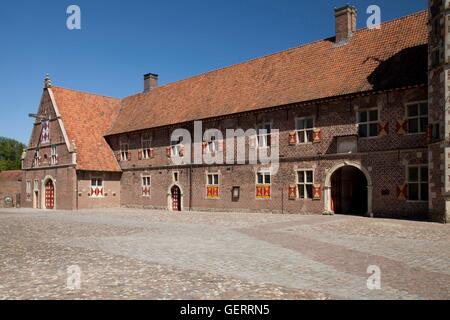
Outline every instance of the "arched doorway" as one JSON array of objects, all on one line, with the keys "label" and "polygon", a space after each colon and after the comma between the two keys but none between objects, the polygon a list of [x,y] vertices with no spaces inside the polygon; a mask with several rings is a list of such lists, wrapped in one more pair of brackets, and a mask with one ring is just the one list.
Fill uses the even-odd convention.
[{"label": "arched doorway", "polygon": [[[355,214],[373,216],[372,203],[373,183],[369,171],[364,167],[359,162],[347,161],[340,161],[331,168],[327,173],[324,183],[324,214],[333,214],[343,212],[349,212],[349,214]],[[363,200],[356,202],[353,206],[350,199],[350,207],[348,204],[349,198],[352,199],[357,197]],[[354,186],[359,186],[361,190],[356,190]],[[344,194],[342,194],[342,189],[345,189]]]},{"label": "arched doorway", "polygon": [[180,188],[176,185],[174,185],[171,189],[171,205],[172,211],[180,211],[182,210],[181,203],[181,192]]},{"label": "arched doorway", "polygon": [[334,172],[331,177],[331,206],[334,213],[339,214],[366,215],[368,212],[368,182],[364,173],[359,169],[353,166],[344,166]]},{"label": "arched doorway", "polygon": [[50,209],[50,210],[54,209],[55,205],[55,189],[54,184],[52,179],[48,179],[46,183],[45,184],[45,209]]}]

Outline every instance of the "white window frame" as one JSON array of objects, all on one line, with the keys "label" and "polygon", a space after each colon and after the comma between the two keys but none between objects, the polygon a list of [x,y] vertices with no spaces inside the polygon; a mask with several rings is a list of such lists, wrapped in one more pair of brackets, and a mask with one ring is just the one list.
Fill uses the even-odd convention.
[{"label": "white window frame", "polygon": [[57,146],[51,146],[51,151],[50,164],[53,165],[57,165],[58,163],[58,157],[57,150]]},{"label": "white window frame", "polygon": [[38,149],[36,149],[34,154],[33,163],[33,167],[39,167],[40,165],[40,150]]},{"label": "white window frame", "polygon": [[178,141],[170,141],[171,151],[171,156],[174,157],[178,157],[180,154],[180,152],[183,141],[182,136],[181,138],[180,136]]},{"label": "white window frame", "polygon": [[142,157],[142,159],[146,160],[151,158],[152,139],[152,137],[150,133],[143,133],[141,136]]},{"label": "white window frame", "polygon": [[[258,148],[262,149],[271,147],[271,138],[273,127],[271,120],[266,122],[262,122],[256,125],[256,141]],[[267,127],[270,127],[270,131],[265,133],[266,134],[260,134],[260,130],[267,130]]]},{"label": "white window frame", "polygon": [[[145,175],[141,176],[141,187],[144,188],[149,188],[151,191],[151,176],[149,175]],[[141,193],[142,197],[150,197],[150,194],[151,192],[147,195],[142,194],[142,191]],[[147,183],[148,181],[148,185]]]},{"label": "white window frame", "polygon": [[[308,169],[304,168],[306,169],[297,169],[296,172],[296,177],[297,195],[297,199],[306,200],[313,200],[314,198],[314,169]],[[312,174],[312,182],[308,182],[307,179],[307,172],[311,172]],[[307,186],[311,186],[312,190],[311,194],[311,198],[308,197]],[[304,176],[304,182],[300,182],[299,176],[300,172],[302,172]],[[300,186],[304,185],[303,195],[303,199],[301,196],[301,190]]]},{"label": "white window frame", "polygon": [[[211,172],[206,174],[206,196],[209,196],[207,195],[208,189],[208,187],[217,187],[219,188],[219,192],[218,199],[220,197],[220,173],[218,172]],[[216,175],[217,177],[217,183],[215,183],[214,178]],[[212,183],[209,182],[209,178],[212,177]],[[209,198],[212,199],[217,199],[217,198]]]},{"label": "white window frame", "polygon": [[[418,101],[410,102],[405,105],[405,117],[407,124],[407,135],[420,135],[427,134],[427,131],[429,123],[429,115],[428,117],[429,108],[428,101],[424,100],[426,101]],[[416,120],[418,123],[418,132],[410,132],[409,123],[410,120]],[[414,106],[412,105],[416,105],[418,109],[418,114],[419,115],[410,117],[408,114],[408,110],[410,106]],[[426,104],[427,106],[427,112],[426,116],[424,116],[420,115],[420,105],[422,104]],[[424,118],[428,119],[427,120],[427,125],[424,129],[424,131],[420,131],[420,127],[421,119],[423,119]]]},{"label": "white window frame", "polygon": [[[426,164],[421,164],[417,165],[408,165],[406,168],[406,173],[407,195],[407,201],[413,203],[428,203],[430,198],[429,189],[429,180],[425,181],[422,181],[421,169],[425,167],[428,171],[430,167]],[[418,193],[419,199],[417,200],[411,200],[410,197],[410,192],[409,190],[410,184],[417,184],[418,186]],[[412,168],[418,168],[418,181],[414,182],[414,181],[409,182],[409,170]],[[427,200],[423,200],[421,199],[422,195],[422,184],[426,184],[427,194],[428,192],[428,198]],[[429,171],[428,173],[428,180],[429,178]]]},{"label": "white window frame", "polygon": [[211,154],[219,151],[219,141],[216,136],[213,135],[208,139],[207,144],[207,152]]},{"label": "white window frame", "polygon": [[[375,107],[371,108],[362,108],[357,110],[356,113],[356,122],[358,126],[358,138],[363,139],[372,139],[379,138],[380,133],[380,129],[379,127],[381,115],[381,111],[379,107]],[[360,126],[363,126],[361,125],[367,126],[367,136],[361,136],[360,133]],[[370,126],[374,124],[377,126],[377,134],[375,135],[370,135]],[[370,112],[373,111],[377,111],[377,120],[370,120]],[[360,113],[363,113],[364,111],[367,115],[367,120],[363,122],[360,121]]]},{"label": "white window frame", "polygon": [[[97,195],[91,193],[90,197],[93,198],[102,198],[104,197],[105,187],[105,182],[103,178],[104,177],[100,177],[96,176],[95,177],[91,177],[91,181],[90,185],[91,191],[93,188],[97,188],[101,187],[102,191],[103,191],[102,194],[97,196]],[[97,182],[96,185],[93,185],[93,181],[95,180]],[[101,186],[98,185],[98,181],[100,181],[102,182]]]},{"label": "white window frame", "polygon": [[121,161],[128,161],[129,145],[129,141],[128,139],[124,139],[120,141],[120,157]]},{"label": "white window frame", "polygon": [[[261,185],[265,187],[266,186],[270,186],[270,198],[263,198],[261,199],[256,197],[256,192],[255,194],[255,198],[258,200],[271,200],[272,198],[272,184],[273,176],[271,171],[265,170],[261,170],[257,172],[256,171],[255,180],[255,192],[256,190],[256,186]],[[260,184],[258,180],[260,174],[263,178],[263,182],[261,183]],[[270,181],[268,184],[266,181],[266,177],[268,176],[270,177]]]},{"label": "white window frame", "polygon": [[26,180],[26,191],[27,201],[31,201],[32,187],[32,181],[30,180]]},{"label": "white window frame", "polygon": [[[297,136],[297,144],[302,145],[308,144],[312,144],[314,139],[315,121],[315,117],[313,116],[308,116],[306,117],[296,117],[295,120],[295,129]],[[312,121],[312,127],[310,128],[306,128],[306,121],[311,119]],[[303,121],[305,125],[305,128],[301,129],[299,129],[299,121]],[[301,142],[301,136],[303,136],[305,142]],[[309,139],[308,132],[311,132],[310,141]]]}]

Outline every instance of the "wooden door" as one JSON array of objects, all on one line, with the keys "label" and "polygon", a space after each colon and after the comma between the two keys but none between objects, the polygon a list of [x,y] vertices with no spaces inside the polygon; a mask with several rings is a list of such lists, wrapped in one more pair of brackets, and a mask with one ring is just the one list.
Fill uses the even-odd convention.
[{"label": "wooden door", "polygon": [[54,185],[52,180],[48,180],[48,181],[45,186],[45,208],[48,209],[54,209]]},{"label": "wooden door", "polygon": [[176,186],[174,186],[171,191],[172,201],[172,210],[175,211],[181,211],[181,194],[180,189]]}]

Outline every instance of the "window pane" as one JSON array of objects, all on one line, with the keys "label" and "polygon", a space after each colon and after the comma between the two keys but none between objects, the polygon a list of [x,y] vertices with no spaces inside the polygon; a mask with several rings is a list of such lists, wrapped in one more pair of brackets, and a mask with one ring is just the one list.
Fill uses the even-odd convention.
[{"label": "window pane", "polygon": [[211,185],[212,183],[212,175],[208,175],[208,184]]},{"label": "window pane", "polygon": [[360,123],[367,122],[368,118],[367,117],[367,112],[365,111],[361,112],[359,112],[359,121]]},{"label": "window pane", "polygon": [[409,200],[415,201],[419,200],[419,190],[418,184],[409,184],[408,187],[408,194]]},{"label": "window pane", "polygon": [[300,130],[306,129],[305,128],[305,121],[303,120],[297,120],[297,129]]},{"label": "window pane", "polygon": [[310,118],[306,119],[306,128],[310,129],[313,128],[313,118]]},{"label": "window pane", "polygon": [[428,118],[420,118],[420,132],[427,132],[428,126]]},{"label": "window pane", "polygon": [[420,115],[425,116],[429,115],[428,114],[428,104],[426,103],[424,103],[420,105]]},{"label": "window pane", "polygon": [[422,184],[421,185],[421,195],[420,200],[424,201],[428,201],[428,183],[424,183]]},{"label": "window pane", "polygon": [[313,132],[312,130],[308,130],[306,133],[307,137],[307,141],[305,142],[312,142],[313,140]]},{"label": "window pane", "polygon": [[408,132],[411,133],[418,133],[419,131],[418,123],[418,119],[416,118],[417,119],[412,119],[408,120]]},{"label": "window pane", "polygon": [[374,123],[376,124],[370,124],[369,129],[369,136],[374,137],[374,136],[378,136],[378,132],[379,128],[378,123]]},{"label": "window pane", "polygon": [[298,186],[299,193],[299,197],[302,199],[306,198],[305,197],[305,186],[302,184]]},{"label": "window pane", "polygon": [[311,185],[306,185],[307,197],[307,199],[312,199],[313,197],[313,186]]},{"label": "window pane", "polygon": [[218,175],[214,175],[214,184],[216,185],[220,184],[218,182]]},{"label": "window pane", "polygon": [[258,174],[258,184],[263,184],[263,176],[260,174]]},{"label": "window pane", "polygon": [[313,183],[313,172],[311,171],[307,171],[306,174],[306,182],[309,183]]},{"label": "window pane", "polygon": [[413,167],[409,168],[408,178],[408,182],[418,182],[419,176],[419,169],[416,167]]},{"label": "window pane", "polygon": [[421,182],[428,182],[428,167],[421,167]]},{"label": "window pane", "polygon": [[268,174],[266,174],[265,177],[265,182],[266,184],[270,184],[271,182],[271,176]]},{"label": "window pane", "polygon": [[299,142],[301,143],[305,143],[306,141],[306,132],[304,131],[300,131],[299,134]]},{"label": "window pane", "polygon": [[299,183],[303,183],[305,182],[305,178],[304,171],[299,171],[298,174],[298,179]]},{"label": "window pane", "polygon": [[368,135],[368,126],[366,125],[359,125],[359,136],[362,137],[367,137]]},{"label": "window pane", "polygon": [[372,121],[378,121],[378,110],[371,110],[369,113],[369,120]]},{"label": "window pane", "polygon": [[418,106],[416,105],[409,105],[407,109],[407,113],[408,117],[417,117],[418,115]]}]

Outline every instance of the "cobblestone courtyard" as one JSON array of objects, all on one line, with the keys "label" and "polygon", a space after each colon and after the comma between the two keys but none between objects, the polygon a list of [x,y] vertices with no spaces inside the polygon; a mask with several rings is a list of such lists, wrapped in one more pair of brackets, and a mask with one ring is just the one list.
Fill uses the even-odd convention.
[{"label": "cobblestone courtyard", "polygon": [[[0,210],[0,299],[259,299],[450,299],[450,226],[428,223],[339,216],[335,217],[251,214],[189,213],[174,214],[165,212],[124,209],[74,212],[47,212],[21,209],[17,210]],[[367,269],[371,264],[381,268],[381,290],[368,290],[367,285]],[[67,288],[67,268],[74,265],[81,267],[81,289],[72,291]]]}]

